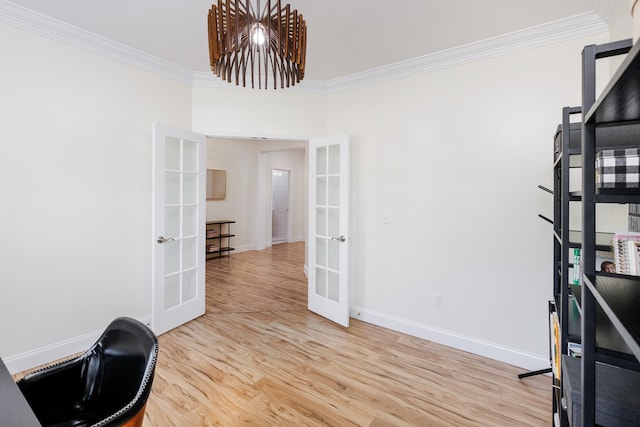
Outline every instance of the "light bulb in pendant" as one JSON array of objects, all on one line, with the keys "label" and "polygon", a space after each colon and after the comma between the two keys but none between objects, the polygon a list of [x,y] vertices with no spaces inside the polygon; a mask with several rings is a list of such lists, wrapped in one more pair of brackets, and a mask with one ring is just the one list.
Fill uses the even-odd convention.
[{"label": "light bulb in pendant", "polygon": [[253,43],[258,45],[262,45],[265,43],[266,39],[263,28],[261,26],[257,25],[254,29],[253,31],[252,38]]}]

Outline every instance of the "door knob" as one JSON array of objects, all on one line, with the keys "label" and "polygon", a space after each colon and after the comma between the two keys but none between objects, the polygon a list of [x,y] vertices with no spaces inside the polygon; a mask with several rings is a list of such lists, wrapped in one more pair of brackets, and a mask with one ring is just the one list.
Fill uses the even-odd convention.
[{"label": "door knob", "polygon": [[334,240],[341,242],[345,242],[346,240],[345,236],[341,236],[337,237],[334,236],[329,239]]},{"label": "door knob", "polygon": [[168,239],[163,236],[159,236],[157,239],[157,243],[161,244],[163,243],[170,242],[176,240],[173,238],[168,238]]}]

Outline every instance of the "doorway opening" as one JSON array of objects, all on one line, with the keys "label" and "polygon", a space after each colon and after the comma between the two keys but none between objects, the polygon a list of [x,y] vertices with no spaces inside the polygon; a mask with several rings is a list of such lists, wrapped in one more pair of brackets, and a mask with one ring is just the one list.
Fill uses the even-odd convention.
[{"label": "doorway opening", "polygon": [[288,170],[274,169],[272,171],[271,190],[272,198],[272,244],[287,242],[289,239],[289,227],[290,181],[290,174]]}]

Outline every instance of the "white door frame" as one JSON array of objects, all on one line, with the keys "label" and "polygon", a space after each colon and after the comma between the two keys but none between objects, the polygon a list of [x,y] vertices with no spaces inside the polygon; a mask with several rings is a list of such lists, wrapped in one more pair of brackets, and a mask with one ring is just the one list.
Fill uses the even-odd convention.
[{"label": "white door frame", "polygon": [[[258,210],[262,207],[264,213],[258,214],[254,226],[254,230],[256,238],[253,249],[258,250],[264,250],[267,246],[267,221],[270,216],[269,190],[270,182],[264,182],[266,181],[263,177],[267,176],[267,157],[268,151],[259,151],[257,161],[257,170],[256,203]],[[240,132],[236,133],[230,133],[213,130],[205,130],[197,129],[196,132],[212,138],[225,138],[252,139],[265,137],[269,139],[284,141],[304,141],[306,144],[306,158],[307,166],[306,171],[307,185],[308,187],[309,173],[308,161],[309,153],[309,142],[316,136],[303,136],[293,137],[289,135],[262,135],[248,134]],[[305,229],[305,243],[308,243],[308,219],[310,214],[308,211],[306,217],[307,222]],[[308,253],[306,249],[305,258],[304,270],[307,274],[309,264]],[[354,278],[353,270],[349,269],[349,282]],[[352,255],[350,255],[349,263],[351,264]]]},{"label": "white door frame", "polygon": [[[259,211],[263,212],[257,216],[255,225],[256,239],[254,249],[259,250],[264,250],[271,245],[271,231],[268,225],[271,220],[271,171],[268,167],[267,157],[270,152],[275,151],[279,151],[280,149],[262,150],[258,152],[257,167],[256,206]],[[306,137],[295,138],[295,139],[274,136],[269,139],[280,140],[304,141],[305,145],[305,162],[308,162],[308,149],[310,138]],[[309,172],[307,163],[305,172],[307,180]],[[307,234],[306,225],[305,225],[304,235],[306,243]],[[305,272],[306,270],[307,261],[305,256]],[[308,219],[308,212],[305,219],[305,224]],[[290,148],[285,150],[294,150],[297,148]],[[291,228],[291,220],[289,226]]]}]

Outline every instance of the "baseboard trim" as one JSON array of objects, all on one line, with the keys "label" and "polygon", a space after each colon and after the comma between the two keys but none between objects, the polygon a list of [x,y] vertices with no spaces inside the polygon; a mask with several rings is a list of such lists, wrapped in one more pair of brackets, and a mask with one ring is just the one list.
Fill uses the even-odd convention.
[{"label": "baseboard trim", "polygon": [[[549,367],[549,360],[535,355],[447,331],[370,310],[357,306],[351,306],[350,311],[350,316],[355,319],[420,338],[519,367],[525,370],[537,370]],[[104,330],[98,330],[76,337],[3,359],[9,371],[13,374],[25,371],[72,355],[83,351],[90,347],[99,337]],[[150,323],[150,316],[146,316],[137,319],[146,324]]]},{"label": "baseboard trim", "polygon": [[350,306],[350,317],[372,324],[451,347],[512,365],[530,371],[547,368],[551,365],[548,359],[520,351],[455,333],[450,331],[438,329],[422,324],[376,312],[356,306]]},{"label": "baseboard trim", "polygon": [[247,251],[255,250],[257,249],[253,246],[255,245],[244,245],[240,246],[235,246],[235,247],[234,251],[231,251],[230,254],[242,252]]},{"label": "baseboard trim", "polygon": [[[3,359],[11,375],[35,368],[58,360],[67,358],[86,350],[97,341],[104,329],[91,332],[86,334],[56,343]],[[151,320],[151,315],[138,318],[138,320],[148,325]]]}]

